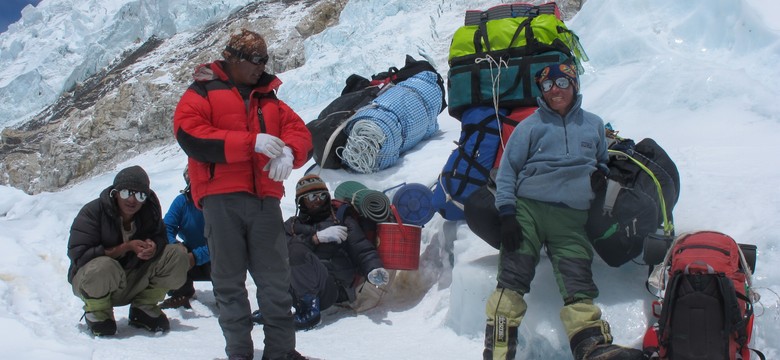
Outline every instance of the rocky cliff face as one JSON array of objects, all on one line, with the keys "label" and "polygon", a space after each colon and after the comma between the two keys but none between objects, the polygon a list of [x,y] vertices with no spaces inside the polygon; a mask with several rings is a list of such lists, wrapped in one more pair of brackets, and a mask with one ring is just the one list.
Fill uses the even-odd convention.
[{"label": "rocky cliff face", "polygon": [[172,127],[172,115],[179,98],[191,81],[191,73],[196,65],[218,59],[228,36],[243,27],[256,29],[266,37],[272,57],[268,68],[275,73],[302,66],[305,62],[302,43],[304,38],[320,32],[337,21],[347,0],[282,0],[278,1],[252,3],[222,21],[210,25],[198,32],[178,34],[166,40],[151,38],[141,44],[132,52],[125,54],[112,65],[65,93],[53,104],[29,121],[13,128],[5,128],[1,134],[0,151],[0,183],[11,185],[30,193],[52,191],[84,178],[103,172],[116,163],[149,149],[174,142]]},{"label": "rocky cliff face", "polygon": [[[219,59],[222,48],[230,35],[243,27],[257,30],[265,36],[271,56],[269,67],[274,74],[303,66],[305,62],[303,40],[337,23],[340,14],[348,0],[276,0],[251,3],[223,20],[209,25],[200,31],[181,33],[166,39],[150,38],[119,58],[113,64],[61,95],[57,101],[26,123],[4,129],[0,135],[0,184],[10,185],[30,193],[53,191],[72,183],[105,172],[115,164],[155,147],[173,143],[172,116],[179,98],[191,81],[191,73],[196,65]],[[580,8],[584,0],[558,0],[565,18],[571,18]]]}]

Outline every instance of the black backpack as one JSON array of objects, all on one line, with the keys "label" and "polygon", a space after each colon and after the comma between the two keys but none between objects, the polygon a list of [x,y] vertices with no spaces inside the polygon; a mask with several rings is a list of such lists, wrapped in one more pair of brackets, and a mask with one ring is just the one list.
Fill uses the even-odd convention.
[{"label": "black backpack", "polygon": [[595,250],[608,265],[618,267],[641,254],[644,246],[645,238],[661,229],[666,236],[673,236],[673,222],[672,211],[679,197],[680,181],[679,173],[673,161],[663,149],[653,140],[648,138],[636,144],[630,139],[616,139],[609,147],[609,175],[606,181],[597,181],[598,171],[594,175],[594,191],[596,196],[591,205],[586,230]]},{"label": "black backpack", "polygon": [[312,142],[314,150],[313,156],[316,162],[321,168],[338,169],[342,167],[342,163],[337,154],[337,149],[346,145],[348,136],[345,132],[341,131],[349,118],[359,109],[367,105],[377,97],[381,90],[380,86],[370,86],[354,91],[345,93],[333,101],[321,112],[316,120],[310,122],[306,125],[312,135]]}]

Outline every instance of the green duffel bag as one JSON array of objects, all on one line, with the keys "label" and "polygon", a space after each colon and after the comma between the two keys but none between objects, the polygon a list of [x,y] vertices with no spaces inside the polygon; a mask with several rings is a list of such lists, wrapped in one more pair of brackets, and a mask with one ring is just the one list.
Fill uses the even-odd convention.
[{"label": "green duffel bag", "polygon": [[456,30],[451,43],[448,59],[451,65],[494,51],[509,49],[513,55],[523,55],[538,54],[545,48],[554,47],[561,51],[570,53],[582,61],[587,61],[586,56],[575,33],[568,29],[564,23],[553,14],[540,14],[529,17],[512,17],[486,21],[476,25],[465,25]]},{"label": "green duffel bag", "polygon": [[[541,93],[534,80],[535,74],[547,65],[571,61],[571,56],[565,53],[553,50],[534,55],[507,57],[505,52],[488,53],[482,55],[491,55],[490,60],[479,61],[451,66],[448,75],[447,91],[448,97],[448,113],[458,120],[464,111],[471,107],[483,105],[488,106],[494,106],[494,96],[499,107],[508,109],[524,106],[537,106],[536,99]],[[496,64],[500,59],[504,59],[500,67]]]}]

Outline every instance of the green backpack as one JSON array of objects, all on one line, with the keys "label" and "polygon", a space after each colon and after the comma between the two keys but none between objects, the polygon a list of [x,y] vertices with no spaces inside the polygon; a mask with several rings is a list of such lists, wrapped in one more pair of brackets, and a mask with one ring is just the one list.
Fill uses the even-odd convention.
[{"label": "green backpack", "polygon": [[[522,106],[536,106],[536,97],[541,95],[534,82],[534,74],[547,65],[564,62],[575,62],[579,71],[583,70],[578,61],[587,61],[587,56],[581,46],[578,37],[553,13],[542,11],[541,6],[555,6],[555,3],[536,6],[523,5],[522,10],[505,11],[508,17],[485,20],[473,25],[465,25],[456,30],[452,40],[449,53],[448,94],[449,112],[451,116],[459,119],[463,112],[470,107],[482,105],[492,106],[497,102],[498,106],[509,109]],[[521,4],[504,5],[504,6],[517,6]]]}]

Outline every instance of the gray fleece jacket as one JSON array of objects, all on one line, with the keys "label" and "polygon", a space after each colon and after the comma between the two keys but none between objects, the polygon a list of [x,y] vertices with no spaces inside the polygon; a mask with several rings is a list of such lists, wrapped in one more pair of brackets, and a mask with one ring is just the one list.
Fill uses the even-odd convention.
[{"label": "gray fleece jacket", "polygon": [[581,109],[582,95],[577,95],[574,106],[564,118],[549,108],[542,98],[538,98],[539,110],[518,124],[508,141],[500,163],[496,179],[497,187],[495,204],[498,209],[509,204],[514,209],[517,197],[564,205],[574,209],[587,210],[590,206],[590,202],[594,197],[590,180],[591,174],[598,168],[606,174],[608,157],[603,120],[596,115]]}]

